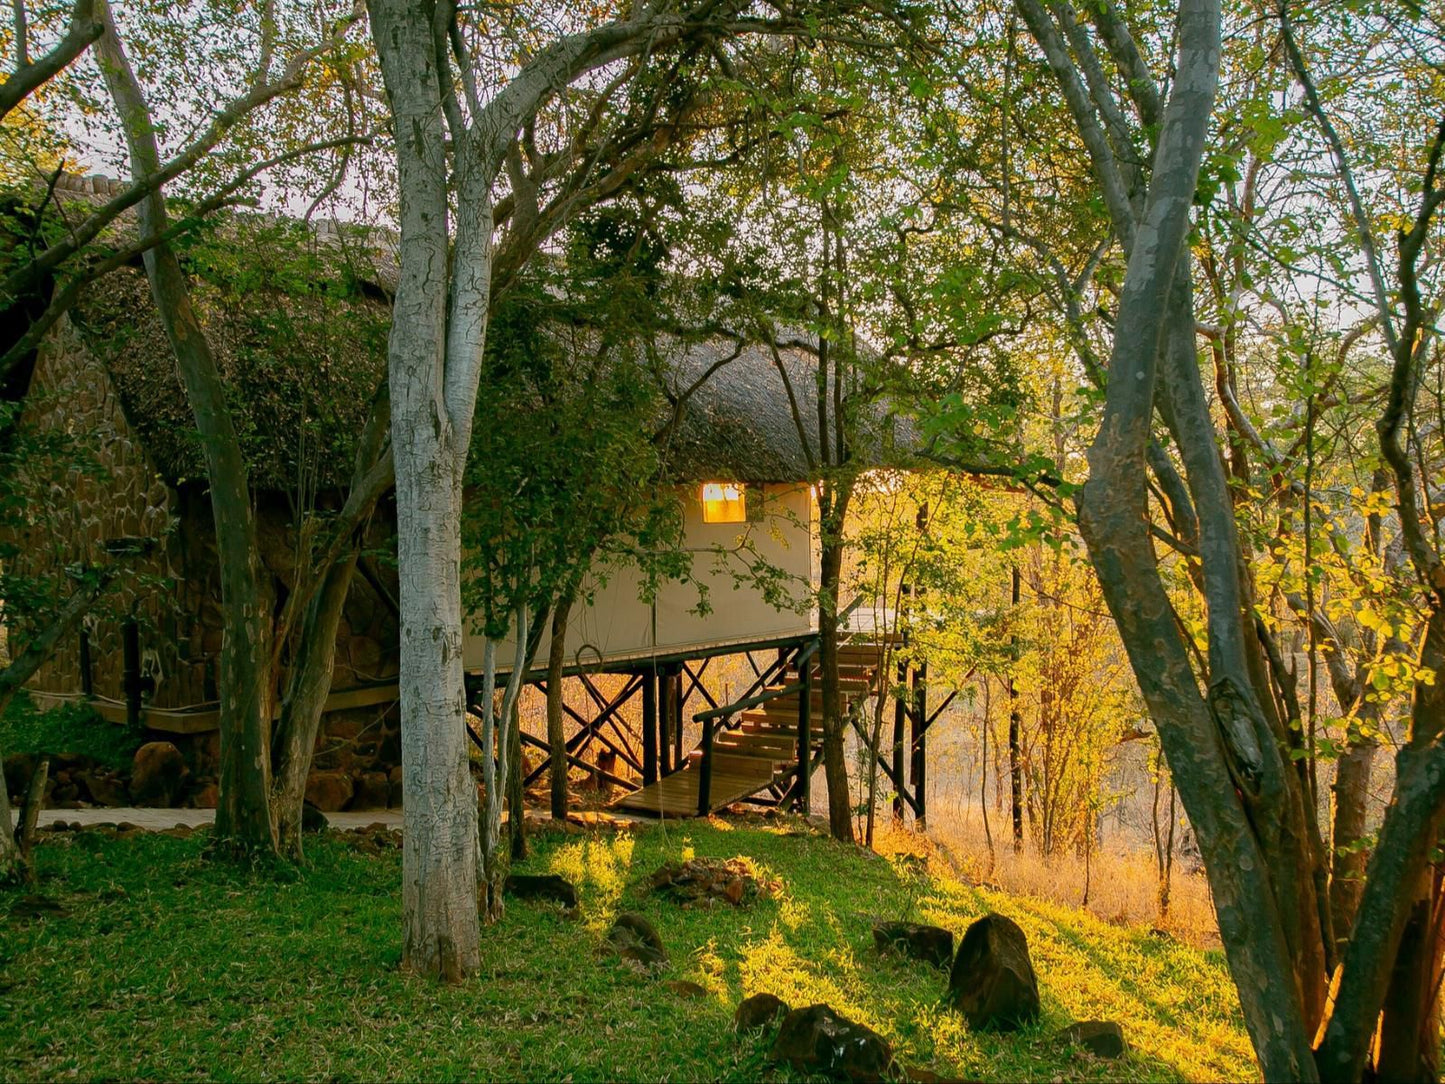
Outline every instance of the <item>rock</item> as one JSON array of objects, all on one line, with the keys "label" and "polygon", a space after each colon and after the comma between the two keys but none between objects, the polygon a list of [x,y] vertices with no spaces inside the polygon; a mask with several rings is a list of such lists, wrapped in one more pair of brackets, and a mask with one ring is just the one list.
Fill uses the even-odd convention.
[{"label": "rock", "polygon": [[27,895],[22,897],[13,904],[8,913],[8,917],[13,920],[30,920],[46,918],[63,918],[68,916],[69,912],[58,900],[38,895]]},{"label": "rock", "polygon": [[389,777],[389,808],[401,808],[403,799],[402,772],[401,766],[397,765],[390,770]]},{"label": "rock", "polygon": [[9,796],[17,801],[23,798],[37,763],[37,758],[28,754],[17,754],[5,756],[3,762],[4,783]]},{"label": "rock", "polygon": [[171,807],[180,793],[187,770],[182,754],[174,744],[166,741],[144,743],[136,752],[133,764],[129,796],[134,805],[142,807]]},{"label": "rock", "polygon": [[550,875],[509,874],[504,885],[504,892],[522,899],[547,900],[556,902],[567,908],[576,908],[579,903],[578,895],[574,886],[564,878],[558,875]]},{"label": "rock", "polygon": [[736,1031],[743,1032],[770,1026],[773,1022],[789,1014],[790,1006],[772,993],[758,993],[745,998],[738,1006],[734,1019],[734,1027]]},{"label": "rock", "polygon": [[82,769],[75,777],[87,793],[93,804],[111,808],[126,807],[130,800],[126,784],[122,778],[114,773],[103,769]]},{"label": "rock", "polygon": [[1089,1020],[1076,1023],[1059,1031],[1055,1036],[1055,1041],[1062,1044],[1082,1046],[1097,1057],[1106,1058],[1122,1058],[1127,1052],[1127,1044],[1120,1025],[1116,1022],[1099,1020]]},{"label": "rock", "polygon": [[305,801],[324,813],[344,810],[353,797],[354,787],[351,777],[346,773],[339,771],[327,771],[323,772],[312,772],[307,779],[305,790]]},{"label": "rock", "polygon": [[390,782],[385,772],[363,772],[355,779],[353,800],[350,808],[354,810],[381,810],[387,808],[390,796]]},{"label": "rock", "polygon": [[695,858],[680,864],[663,865],[650,876],[652,890],[682,903],[684,907],[707,907],[722,900],[737,907],[754,898],[766,898],[776,893],[781,887],[776,880],[765,877],[745,858],[735,857],[726,860]]},{"label": "rock", "polygon": [[303,833],[317,833],[326,831],[329,826],[329,822],[323,813],[314,805],[308,801],[303,803],[301,823],[301,829]]},{"label": "rock", "polygon": [[663,984],[680,997],[692,999],[698,999],[706,997],[708,993],[707,989],[698,983],[684,980],[667,980]]},{"label": "rock", "polygon": [[218,784],[214,781],[207,781],[200,786],[193,795],[191,800],[194,807],[200,809],[217,809],[219,797]]},{"label": "rock", "polygon": [[1014,921],[998,914],[989,914],[973,923],[965,933],[950,971],[948,1001],[964,1014],[973,1029],[1013,1030],[1036,1019],[1041,1009],[1037,980],[1029,957],[1026,935]]},{"label": "rock", "polygon": [[770,1055],[772,1061],[790,1066],[797,1071],[808,1075],[819,1074],[835,1079],[859,1082],[883,1080],[892,1063],[891,1045],[881,1035],[842,1016],[826,1004],[815,1004],[806,1008],[794,1010],[784,1017]]},{"label": "rock", "polygon": [[885,922],[875,925],[873,932],[875,943],[880,952],[893,951],[941,968],[949,968],[953,955],[953,932],[936,926],[902,922]]},{"label": "rock", "polygon": [[668,959],[662,940],[654,926],[644,917],[636,913],[624,912],[618,915],[607,935],[608,940],[624,960],[649,970],[660,970],[666,967]]}]

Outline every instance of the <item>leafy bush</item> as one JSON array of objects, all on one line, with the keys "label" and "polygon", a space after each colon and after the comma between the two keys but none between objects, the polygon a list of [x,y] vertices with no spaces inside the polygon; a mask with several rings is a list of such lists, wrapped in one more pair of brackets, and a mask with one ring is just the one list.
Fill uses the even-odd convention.
[{"label": "leafy bush", "polygon": [[68,704],[48,709],[39,708],[28,695],[22,692],[14,698],[0,718],[0,750],[6,755],[20,753],[52,755],[62,753],[85,755],[104,765],[117,768],[130,766],[136,749],[145,740],[140,730],[107,721],[86,704]]}]

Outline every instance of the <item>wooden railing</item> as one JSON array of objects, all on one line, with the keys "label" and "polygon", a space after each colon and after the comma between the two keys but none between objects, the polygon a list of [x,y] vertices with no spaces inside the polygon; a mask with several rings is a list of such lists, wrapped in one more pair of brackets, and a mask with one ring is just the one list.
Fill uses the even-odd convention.
[{"label": "wooden railing", "polygon": [[[695,714],[693,719],[702,726],[698,789],[698,816],[710,815],[714,740],[717,729],[733,729],[739,724],[731,720],[743,712],[796,693],[798,697],[797,747],[797,783],[793,793],[797,808],[807,810],[810,798],[812,666],[811,659],[821,649],[821,633],[797,645],[791,660],[786,652],[780,651],[778,660],[761,674],[742,698],[729,704]],[[786,672],[792,665],[799,675],[797,680],[777,688],[766,688],[770,681]],[[841,626],[861,604],[864,596],[859,594],[836,619],[836,626]]]}]

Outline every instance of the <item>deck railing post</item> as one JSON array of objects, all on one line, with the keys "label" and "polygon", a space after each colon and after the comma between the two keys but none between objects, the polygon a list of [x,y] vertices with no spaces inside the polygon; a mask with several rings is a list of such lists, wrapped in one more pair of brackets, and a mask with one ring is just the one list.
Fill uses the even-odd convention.
[{"label": "deck railing post", "polygon": [[715,725],[713,719],[705,719],[702,723],[702,755],[699,767],[698,792],[698,816],[707,817],[711,811],[711,786],[713,766],[713,742]]},{"label": "deck railing post", "polygon": [[797,810],[806,815],[810,806],[811,750],[811,732],[812,658],[810,653],[799,669],[799,681],[801,686],[799,695],[797,749],[798,761],[796,795]]},{"label": "deck railing post", "polygon": [[658,757],[657,734],[658,729],[657,676],[654,670],[647,670],[642,673],[642,692],[643,786],[650,785],[658,781]]}]

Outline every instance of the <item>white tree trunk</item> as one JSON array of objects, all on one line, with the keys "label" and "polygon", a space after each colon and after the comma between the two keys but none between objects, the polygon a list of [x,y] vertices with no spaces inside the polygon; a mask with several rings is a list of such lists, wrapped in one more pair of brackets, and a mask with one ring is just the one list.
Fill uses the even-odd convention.
[{"label": "white tree trunk", "polygon": [[447,350],[448,238],[447,165],[437,57],[426,13],[401,0],[374,0],[370,7],[373,31],[393,112],[400,198],[400,273],[388,348],[398,528],[400,634],[399,675],[402,722],[402,764],[405,783],[403,866],[403,965],[411,970],[457,983],[476,971],[480,962],[477,887],[478,828],[476,791],[469,773],[463,681],[460,582],[460,511],[471,402],[449,403],[448,385],[453,383]]}]

